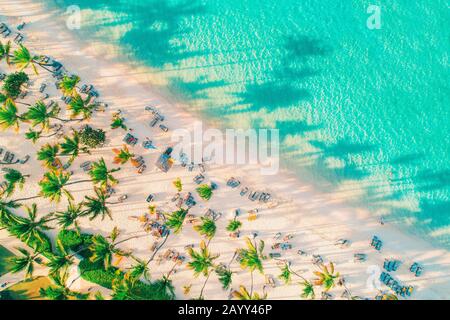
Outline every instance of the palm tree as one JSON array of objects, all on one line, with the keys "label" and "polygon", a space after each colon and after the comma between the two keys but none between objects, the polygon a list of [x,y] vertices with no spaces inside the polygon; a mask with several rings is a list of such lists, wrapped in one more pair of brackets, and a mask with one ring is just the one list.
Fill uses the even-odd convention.
[{"label": "palm tree", "polygon": [[25,69],[30,66],[31,66],[37,76],[38,72],[35,64],[39,58],[40,57],[31,55],[28,49],[22,45],[20,45],[20,48],[14,51],[11,61],[18,67],[20,71],[24,70]]},{"label": "palm tree", "polygon": [[22,205],[16,201],[18,200],[10,201],[5,201],[1,198],[1,194],[0,196],[0,225],[9,225],[9,223],[14,216],[11,210],[19,208]]},{"label": "palm tree", "polygon": [[80,81],[82,79],[76,75],[69,76],[65,75],[61,81],[58,86],[59,88],[65,96],[76,96],[77,94],[77,85]]},{"label": "palm tree", "polygon": [[5,59],[8,65],[10,64],[10,57],[11,41],[9,41],[5,44],[3,44],[0,40],[0,61],[4,59]]},{"label": "palm tree", "polygon": [[124,123],[124,118],[118,115],[115,116],[114,115],[112,120],[111,127],[113,129],[121,128],[125,130],[127,130],[127,126]]},{"label": "palm tree", "polygon": [[198,252],[191,248],[188,249],[188,253],[192,260],[188,263],[188,267],[194,271],[194,276],[197,277],[201,274],[206,277],[206,279],[200,293],[200,299],[204,298],[203,297],[203,291],[214,267],[214,260],[220,256],[218,254],[214,255],[209,252],[209,250],[204,241],[201,241],[200,245],[200,249]]},{"label": "palm tree", "polygon": [[74,291],[71,291],[66,285],[68,274],[64,273],[63,275],[49,275],[50,279],[53,281],[53,285],[46,288],[40,288],[39,293],[42,298],[46,298],[52,300],[63,300],[76,299],[83,300],[87,299],[89,295]]},{"label": "palm tree", "polygon": [[221,283],[224,290],[225,290],[229,289],[232,283],[232,275],[233,273],[230,268],[222,264],[217,267],[215,271],[219,278],[219,282]]},{"label": "palm tree", "polygon": [[213,219],[206,217],[201,217],[202,224],[196,225],[195,224],[194,228],[199,234],[204,236],[209,239],[209,241],[215,236],[216,230],[216,225]]},{"label": "palm tree", "polygon": [[250,296],[253,291],[253,271],[258,270],[262,275],[263,271],[262,259],[263,260],[266,258],[263,253],[264,247],[264,241],[260,240],[259,244],[253,243],[247,236],[245,240],[248,248],[244,249],[238,249],[239,262],[242,268],[246,268],[250,270],[251,274],[251,287]]},{"label": "palm tree", "polygon": [[84,215],[84,212],[81,210],[84,203],[74,204],[70,199],[69,202],[67,209],[64,211],[59,211],[55,213],[55,217],[59,226],[60,226],[65,230],[69,228],[73,225],[79,233],[78,219]]},{"label": "palm tree", "polygon": [[15,104],[11,99],[7,99],[0,109],[0,129],[5,130],[9,129],[10,128],[14,128],[16,132],[18,132],[20,125],[20,121],[26,120],[24,118],[19,115],[18,114],[18,110]]},{"label": "palm tree", "polygon": [[15,169],[7,168],[3,168],[2,170],[7,173],[4,175],[5,181],[6,179],[7,184],[6,188],[3,190],[2,195],[6,195],[6,197],[7,197],[11,196],[16,189],[16,185],[17,186],[21,189],[23,189],[24,183],[25,185],[26,178],[30,177],[30,175],[24,175],[19,171]]},{"label": "palm tree", "polygon": [[60,148],[58,144],[53,145],[47,144],[45,144],[45,145],[41,147],[39,151],[37,153],[37,159],[41,161],[43,161],[44,165],[49,168],[57,168],[61,166],[61,162],[58,156]]},{"label": "palm tree", "polygon": [[98,184],[103,188],[106,190],[107,187],[118,183],[118,180],[113,177],[112,173],[116,172],[120,170],[120,168],[113,169],[109,170],[108,169],[103,158],[101,158],[98,162],[94,162],[90,171],[89,170],[89,175],[90,175],[94,184]]},{"label": "palm tree", "polygon": [[291,270],[290,269],[288,264],[286,262],[281,269],[281,274],[279,275],[279,279],[283,280],[284,283],[287,284],[291,282],[292,274]]},{"label": "palm tree", "polygon": [[129,272],[124,274],[118,271],[115,276],[112,282],[112,295],[111,293],[112,300],[137,300],[140,298],[132,292],[135,284],[135,282]]},{"label": "palm tree", "polygon": [[180,192],[181,192],[183,187],[182,184],[181,180],[179,177],[173,181],[173,184],[177,191]]},{"label": "palm tree", "polygon": [[133,282],[139,281],[142,277],[146,280],[149,281],[150,277],[150,270],[145,262],[135,257],[132,258],[137,262],[130,269],[128,273],[131,280]]},{"label": "palm tree", "polygon": [[211,198],[212,194],[212,189],[209,185],[205,184],[201,184],[196,190],[201,198],[205,200],[209,200]]},{"label": "palm tree", "polygon": [[84,205],[87,209],[83,211],[83,215],[88,215],[90,220],[94,220],[97,216],[101,216],[102,220],[103,221],[107,215],[111,220],[113,220],[110,209],[108,208],[107,204],[115,204],[107,202],[108,197],[105,193],[101,188],[94,188],[95,193],[96,197],[85,196],[85,200]]},{"label": "palm tree", "polygon": [[70,255],[62,244],[59,238],[56,243],[58,249],[49,258],[49,262],[45,265],[50,268],[50,275],[57,275],[62,273],[66,273],[68,269],[74,262],[73,255]]},{"label": "palm tree", "polygon": [[315,294],[314,287],[313,283],[305,279],[299,284],[303,286],[302,290],[301,297],[307,299],[309,296],[312,300],[313,299],[315,298]]},{"label": "palm tree", "polygon": [[335,275],[334,272],[334,264],[330,261],[328,268],[324,263],[321,267],[321,271],[315,271],[314,274],[318,277],[314,282],[316,285],[323,286],[326,292],[333,288],[335,285],[335,279],[339,278],[339,273],[338,271]]},{"label": "palm tree", "polygon": [[69,183],[68,182],[72,174],[62,171],[52,171],[44,174],[44,178],[38,183],[41,188],[40,195],[44,197],[44,198],[48,198],[52,201],[59,202],[64,194],[69,199],[73,200],[73,196],[71,194],[66,188],[67,186],[79,183],[83,183],[91,180],[81,180]]},{"label": "palm tree", "polygon": [[184,222],[186,216],[188,212],[188,210],[181,208],[180,209],[174,212],[166,217],[165,225],[169,228],[173,230],[175,234],[178,234],[182,229]]},{"label": "palm tree", "polygon": [[31,207],[25,207],[27,212],[27,217],[17,217],[14,219],[15,223],[10,227],[10,232],[19,238],[23,241],[28,244],[33,244],[33,239],[38,239],[42,243],[45,241],[44,236],[44,231],[52,229],[47,225],[48,221],[47,216],[37,219],[37,206],[34,202]]},{"label": "palm tree", "polygon": [[265,293],[262,295],[257,294],[259,293],[252,293],[247,290],[246,287],[241,285],[239,288],[239,291],[236,290],[232,292],[233,297],[234,297],[239,300],[263,300],[267,298],[267,294]]},{"label": "palm tree", "polygon": [[68,109],[72,112],[70,117],[72,118],[76,118],[81,115],[82,116],[82,120],[86,120],[91,118],[94,111],[96,107],[95,104],[91,104],[90,102],[91,98],[90,96],[85,100],[83,100],[81,96],[77,94],[75,94],[72,99],[68,106]]},{"label": "palm tree", "polygon": [[11,264],[12,262],[11,271],[13,273],[17,273],[25,270],[25,279],[28,279],[32,278],[34,270],[36,264],[38,265],[42,265],[42,260],[37,253],[31,254],[26,249],[20,248],[16,248],[23,256],[15,256],[11,258]]},{"label": "palm tree", "polygon": [[34,143],[35,143],[41,138],[48,138],[54,136],[58,133],[57,131],[52,133],[48,135],[42,135],[42,131],[35,131],[30,128],[29,127],[29,131],[25,133],[25,138],[32,141]]},{"label": "palm tree", "polygon": [[122,165],[129,161],[130,159],[134,157],[134,154],[131,153],[126,145],[123,145],[122,149],[119,150],[114,148],[112,150],[116,155],[113,162],[116,164],[122,164]]},{"label": "palm tree", "polygon": [[111,239],[111,243],[104,237],[99,235],[95,235],[92,239],[92,243],[89,248],[92,253],[90,260],[93,264],[94,263],[102,262],[105,270],[108,270],[112,264],[112,260],[114,256],[122,257],[126,256],[130,256],[130,254],[122,250],[117,247],[119,244],[138,237],[140,236],[133,236],[123,240],[116,242],[119,232],[116,226],[112,231],[109,237]]},{"label": "palm tree", "polygon": [[65,135],[64,140],[65,141],[60,144],[61,150],[61,155],[69,156],[71,157],[69,161],[70,162],[71,162],[81,153],[88,153],[89,155],[89,150],[85,147],[81,146],[80,140],[78,132],[74,130],[73,133],[72,137],[66,136]]},{"label": "palm tree", "polygon": [[242,224],[239,220],[238,221],[236,217],[232,220],[231,219],[228,225],[227,224],[226,230],[230,232],[234,232],[241,228]]},{"label": "palm tree", "polygon": [[42,130],[47,130],[50,125],[50,119],[64,120],[57,117],[60,111],[60,110],[57,104],[52,104],[51,106],[47,106],[46,104],[41,101],[37,101],[35,105],[28,108],[27,112],[22,115],[22,116],[26,121],[30,121],[33,128],[40,125]]}]

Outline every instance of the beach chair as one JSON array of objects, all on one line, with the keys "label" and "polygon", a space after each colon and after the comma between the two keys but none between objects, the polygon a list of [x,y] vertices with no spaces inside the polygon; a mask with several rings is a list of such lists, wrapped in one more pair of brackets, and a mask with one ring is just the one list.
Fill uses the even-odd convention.
[{"label": "beach chair", "polygon": [[275,252],[271,252],[273,253],[269,253],[269,257],[272,259],[280,258],[281,257],[281,253]]},{"label": "beach chair", "polygon": [[166,126],[162,124],[160,124],[159,127],[163,132],[168,132],[169,130],[170,129]]},{"label": "beach chair", "polygon": [[240,196],[245,196],[249,190],[249,188],[247,187],[243,187],[245,188],[241,189],[240,194]]},{"label": "beach chair", "polygon": [[251,221],[255,221],[257,218],[257,212],[253,210],[251,210],[248,212],[248,216],[247,220],[251,222]]},{"label": "beach chair", "polygon": [[20,164],[24,164],[28,162],[30,158],[30,155],[26,155],[23,159],[19,161]]},{"label": "beach chair", "polygon": [[47,86],[45,83],[42,83],[39,89],[39,92],[42,93],[44,92]]},{"label": "beach chair", "polygon": [[201,184],[204,180],[205,178],[202,174],[198,174],[198,175],[194,177],[193,181],[197,184]]},{"label": "beach chair", "polygon": [[256,191],[255,191],[251,193],[250,193],[248,197],[248,199],[252,201],[256,201],[259,197],[260,193]]},{"label": "beach chair", "polygon": [[17,33],[14,39],[14,42],[19,45],[23,42],[24,36],[22,34],[18,33]]},{"label": "beach chair", "polygon": [[354,254],[354,260],[358,262],[363,262],[367,260],[367,255],[362,253],[358,253]]},{"label": "beach chair", "polygon": [[273,288],[277,287],[276,286],[275,281],[272,275],[266,275],[265,278],[265,285],[269,286]]},{"label": "beach chair", "polygon": [[148,195],[148,197],[146,198],[146,202],[150,203],[150,202],[154,201],[155,196],[152,194]]},{"label": "beach chair", "polygon": [[235,188],[239,186],[240,185],[240,181],[233,177],[231,177],[227,182],[227,186],[232,187],[230,188]]},{"label": "beach chair", "polygon": [[292,249],[292,244],[288,243],[281,243],[280,247],[282,251],[283,249],[284,251]]}]

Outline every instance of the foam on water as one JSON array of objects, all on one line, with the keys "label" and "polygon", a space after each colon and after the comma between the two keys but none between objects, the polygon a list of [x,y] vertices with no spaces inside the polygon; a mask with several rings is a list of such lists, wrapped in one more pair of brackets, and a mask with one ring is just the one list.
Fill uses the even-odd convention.
[{"label": "foam on water", "polygon": [[[119,45],[122,55],[128,59],[151,66],[167,79],[169,86],[191,105],[192,109],[220,122],[225,127],[277,127],[283,140],[283,163],[325,191],[336,193],[351,204],[370,208],[374,213],[385,215],[408,230],[448,247],[450,243],[450,132],[449,43],[450,17],[448,0],[423,1],[395,0],[390,1],[282,0],[189,0],[127,0],[117,1],[59,0],[54,2],[63,7],[71,4],[80,5],[83,14],[82,35]],[[381,5],[381,30],[369,30],[366,25],[368,4]]]}]

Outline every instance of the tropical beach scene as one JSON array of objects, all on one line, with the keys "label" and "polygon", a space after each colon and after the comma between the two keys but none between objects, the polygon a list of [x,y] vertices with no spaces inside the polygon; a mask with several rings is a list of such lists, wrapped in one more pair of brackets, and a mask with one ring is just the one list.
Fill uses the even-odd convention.
[{"label": "tropical beach scene", "polygon": [[450,1],[345,0],[227,0],[0,0],[0,300],[450,300],[450,96],[449,57]]}]

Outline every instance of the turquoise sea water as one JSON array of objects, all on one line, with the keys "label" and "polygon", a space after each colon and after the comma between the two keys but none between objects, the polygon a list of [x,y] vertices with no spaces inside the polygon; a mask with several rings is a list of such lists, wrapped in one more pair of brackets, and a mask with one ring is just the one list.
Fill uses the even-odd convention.
[{"label": "turquoise sea water", "polygon": [[[294,170],[304,179],[312,180],[320,190],[337,193],[352,205],[364,207],[435,243],[450,247],[450,80],[449,74],[450,24],[450,0],[417,1],[403,0],[177,0],[54,0],[49,2],[65,8],[72,3],[82,8],[82,28],[79,32],[85,37],[119,45],[125,59],[150,66],[169,82],[171,90],[190,103],[192,109],[220,122],[224,127],[277,127],[281,132],[283,164]],[[370,30],[366,25],[368,4],[380,5],[381,9],[381,30]]]}]

